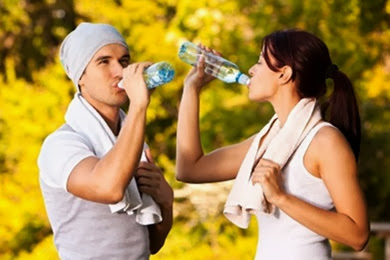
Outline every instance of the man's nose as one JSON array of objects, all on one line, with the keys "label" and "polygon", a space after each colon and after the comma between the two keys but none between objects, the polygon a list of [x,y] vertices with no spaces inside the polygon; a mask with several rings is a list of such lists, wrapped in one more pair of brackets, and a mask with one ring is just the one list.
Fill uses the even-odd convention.
[{"label": "man's nose", "polygon": [[122,77],[123,71],[123,67],[121,63],[119,62],[115,62],[112,68],[112,72],[115,77],[118,76]]}]

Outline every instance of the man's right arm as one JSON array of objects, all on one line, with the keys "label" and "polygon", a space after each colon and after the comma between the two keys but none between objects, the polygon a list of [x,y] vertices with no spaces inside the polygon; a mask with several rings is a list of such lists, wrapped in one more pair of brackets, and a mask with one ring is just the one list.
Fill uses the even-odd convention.
[{"label": "man's right arm", "polygon": [[103,158],[90,157],[83,160],[73,169],[68,179],[67,186],[68,191],[78,197],[95,202],[113,204],[122,200],[127,186],[133,177],[135,170],[138,166],[143,149],[147,107],[150,101],[150,93],[147,88],[143,76],[143,70],[151,63],[147,62],[131,64],[123,70],[124,88],[130,100],[130,105],[128,114],[114,146]]},{"label": "man's right arm", "polygon": [[125,189],[128,185],[139,162],[143,147],[146,116],[146,108],[132,107],[130,106],[129,113],[119,135],[116,143],[113,147],[104,157],[100,159],[96,157],[87,157],[75,166],[71,172],[67,182],[67,190],[74,195],[80,198],[101,203],[107,203],[111,204],[119,202],[123,197]]}]

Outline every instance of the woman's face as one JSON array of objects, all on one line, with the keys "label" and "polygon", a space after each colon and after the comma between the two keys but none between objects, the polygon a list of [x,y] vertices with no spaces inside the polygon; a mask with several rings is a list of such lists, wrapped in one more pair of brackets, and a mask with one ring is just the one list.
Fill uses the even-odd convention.
[{"label": "woman's face", "polygon": [[[261,53],[260,54],[259,59],[257,63],[252,66],[249,71],[249,75],[251,76],[250,83],[248,86],[249,90],[249,99],[255,101],[261,102],[262,101],[270,101],[277,92],[278,88],[278,78],[281,72],[275,72],[270,69],[267,64]],[[272,63],[273,61],[272,55],[270,56]]]}]

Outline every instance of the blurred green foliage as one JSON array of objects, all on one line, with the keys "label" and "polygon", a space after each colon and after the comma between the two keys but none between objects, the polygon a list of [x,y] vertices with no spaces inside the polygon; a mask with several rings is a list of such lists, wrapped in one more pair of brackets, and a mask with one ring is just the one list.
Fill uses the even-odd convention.
[{"label": "blurred green foliage", "polygon": [[[176,68],[176,80],[154,91],[148,115],[147,140],[158,163],[175,189],[174,226],[163,249],[151,259],[172,259],[184,257],[188,259],[253,259],[257,238],[257,225],[254,219],[247,230],[241,230],[226,220],[221,212],[230,184],[199,186],[180,183],[174,179],[177,116],[183,80],[190,67],[177,58],[178,45],[185,40],[204,43],[218,50],[246,71],[257,61],[262,37],[274,30],[295,27],[313,32],[328,44],[334,63],[351,77],[358,92],[362,117],[363,136],[359,172],[362,186],[368,202],[370,219],[374,221],[390,221],[390,155],[390,0],[359,1],[327,0],[323,1],[305,0],[145,0],[141,1],[119,0],[40,0],[1,0],[0,6],[0,259],[56,259],[57,256],[39,187],[36,160],[43,139],[63,123],[63,115],[74,91],[71,81],[67,79],[58,59],[58,47],[65,35],[81,22],[86,21],[112,24],[124,35],[130,47],[133,61],[170,61]],[[257,132],[273,113],[269,105],[249,103],[246,89],[235,84],[231,85],[216,81],[202,93],[200,118],[203,146],[206,151],[242,140]]]}]

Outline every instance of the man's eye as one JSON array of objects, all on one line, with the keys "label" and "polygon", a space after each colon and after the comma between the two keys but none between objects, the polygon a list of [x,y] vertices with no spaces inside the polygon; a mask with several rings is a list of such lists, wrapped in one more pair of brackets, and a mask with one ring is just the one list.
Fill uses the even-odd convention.
[{"label": "man's eye", "polygon": [[122,59],[124,60],[120,60],[120,62],[123,67],[127,67],[129,64],[130,63],[128,59]]},{"label": "man's eye", "polygon": [[102,60],[100,60],[99,64],[108,64],[109,61],[104,59]]}]

